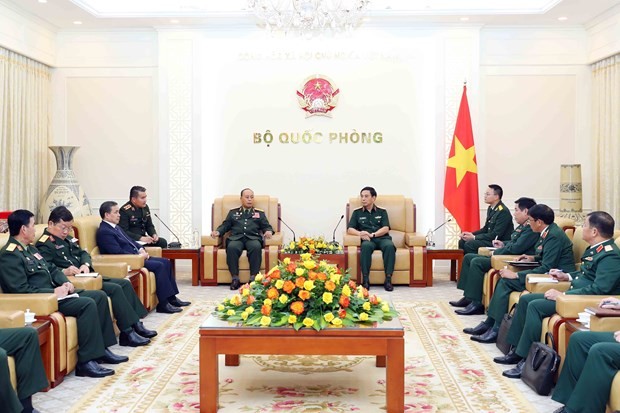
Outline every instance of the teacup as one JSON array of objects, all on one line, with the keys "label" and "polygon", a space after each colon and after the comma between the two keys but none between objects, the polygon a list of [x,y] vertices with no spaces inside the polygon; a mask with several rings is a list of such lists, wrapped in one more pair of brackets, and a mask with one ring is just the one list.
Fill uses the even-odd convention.
[{"label": "teacup", "polygon": [[25,316],[25,322],[26,324],[30,324],[36,321],[35,314],[36,313],[27,313]]}]

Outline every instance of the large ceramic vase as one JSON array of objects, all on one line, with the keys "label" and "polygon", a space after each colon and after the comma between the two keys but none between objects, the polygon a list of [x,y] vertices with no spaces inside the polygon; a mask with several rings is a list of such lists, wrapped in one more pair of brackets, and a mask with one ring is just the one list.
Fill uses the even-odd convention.
[{"label": "large ceramic vase", "polygon": [[561,165],[560,186],[560,209],[559,214],[561,217],[573,219],[576,223],[580,223],[583,221],[582,198],[582,189],[581,166],[580,164],[567,164]]},{"label": "large ceramic vase", "polygon": [[67,207],[75,217],[91,215],[91,208],[87,197],[79,183],[72,169],[72,157],[79,148],[78,146],[50,146],[49,149],[54,153],[56,160],[57,170],[41,203],[40,202],[38,221],[40,223],[46,223],[52,210],[61,205]]}]

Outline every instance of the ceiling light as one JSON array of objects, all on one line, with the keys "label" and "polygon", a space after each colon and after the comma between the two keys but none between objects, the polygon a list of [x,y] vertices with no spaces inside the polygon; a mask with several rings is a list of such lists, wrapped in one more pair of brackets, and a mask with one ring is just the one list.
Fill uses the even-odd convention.
[{"label": "ceiling light", "polygon": [[178,24],[179,22],[179,20],[177,19],[172,19],[171,18],[170,23],[174,24]]},{"label": "ceiling light", "polygon": [[564,21],[568,20],[568,17],[564,16],[560,17],[558,17],[559,22],[560,21]]},{"label": "ceiling light", "polygon": [[73,21],[73,24],[76,25],[81,25],[82,23],[82,21]]},{"label": "ceiling light", "polygon": [[469,21],[469,17],[462,17],[461,16],[460,21]]}]

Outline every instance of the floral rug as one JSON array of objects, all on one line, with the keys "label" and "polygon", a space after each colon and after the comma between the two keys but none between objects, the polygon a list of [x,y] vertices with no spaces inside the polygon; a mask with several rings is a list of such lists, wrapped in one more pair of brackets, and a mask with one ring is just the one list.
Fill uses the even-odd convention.
[{"label": "floral rug", "polygon": [[[516,412],[535,411],[511,382],[501,377],[488,355],[459,330],[464,326],[446,303],[434,302],[395,303],[405,330],[405,412]],[[264,413],[269,412],[304,413],[385,412],[385,369],[375,367],[375,357],[309,356],[241,356],[240,367],[226,367],[220,356],[220,412]],[[199,412],[198,393],[198,325],[213,310],[215,302],[194,305],[158,328],[159,334],[151,345],[133,350],[130,362],[116,366],[116,374],[103,380],[77,402],[72,412]]]}]

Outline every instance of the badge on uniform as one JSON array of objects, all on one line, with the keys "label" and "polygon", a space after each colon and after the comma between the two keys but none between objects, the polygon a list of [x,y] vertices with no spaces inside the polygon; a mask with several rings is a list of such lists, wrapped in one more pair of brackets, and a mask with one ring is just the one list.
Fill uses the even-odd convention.
[{"label": "badge on uniform", "polygon": [[600,245],[596,248],[596,252],[598,253],[602,251],[604,247],[602,246],[604,245]]},{"label": "badge on uniform", "polygon": [[78,239],[77,238],[73,238],[69,241],[73,243],[77,243],[78,241]]},{"label": "badge on uniform", "polygon": [[260,218],[260,214],[258,212],[254,212],[254,215],[253,213],[252,218],[256,219]]},{"label": "badge on uniform", "polygon": [[38,253],[33,254],[35,258],[39,259],[37,260],[42,260],[43,258],[40,253],[36,252]]},{"label": "badge on uniform", "polygon": [[64,248],[64,245],[56,245],[55,247],[56,249],[60,249]]},{"label": "badge on uniform", "polygon": [[593,261],[593,257],[589,256],[584,258],[586,261]]},{"label": "badge on uniform", "polygon": [[606,252],[612,251],[613,249],[614,248],[610,245],[606,245],[604,249],[605,249]]}]

